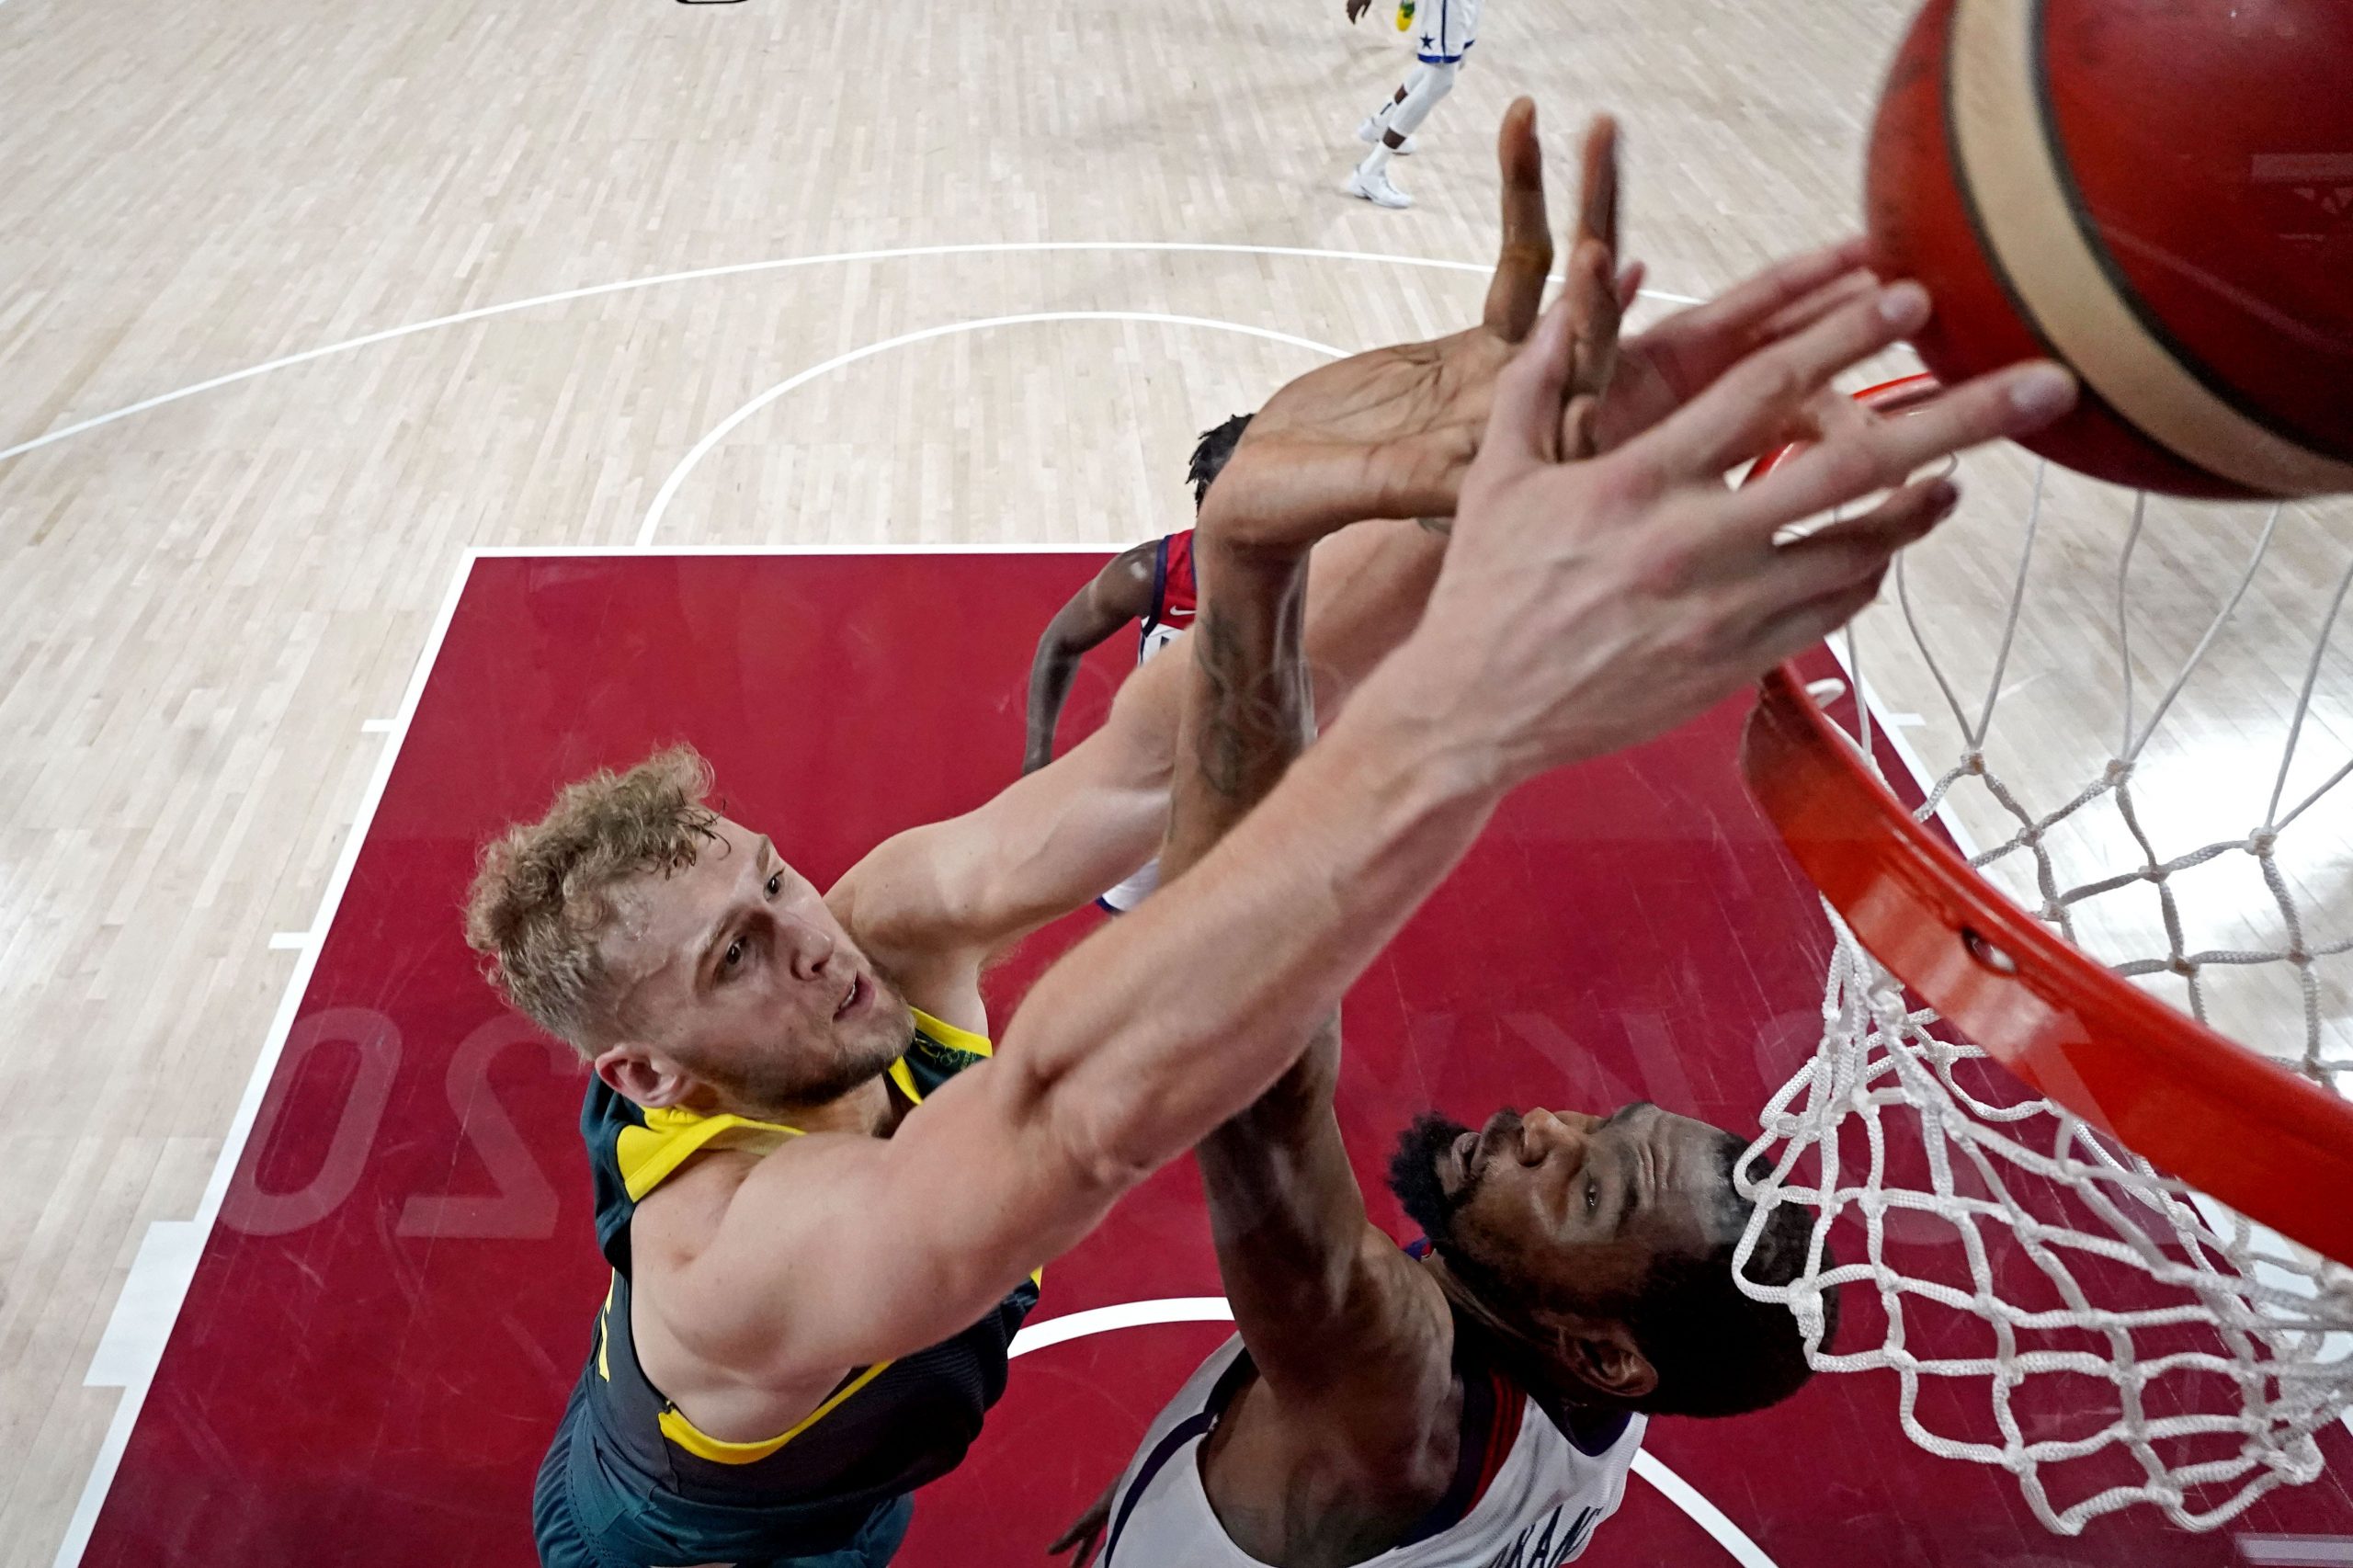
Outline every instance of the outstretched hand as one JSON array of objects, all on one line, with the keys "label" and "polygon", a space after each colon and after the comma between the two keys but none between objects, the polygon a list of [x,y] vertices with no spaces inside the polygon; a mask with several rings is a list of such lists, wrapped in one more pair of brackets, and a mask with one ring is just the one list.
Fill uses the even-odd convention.
[{"label": "outstretched hand", "polygon": [[[1874,596],[1892,556],[1949,514],[1958,494],[1949,480],[1909,476],[1961,449],[2040,428],[2073,405],[2075,381],[2050,362],[2029,362],[1958,385],[1914,414],[1882,416],[1859,410],[1817,420],[1833,377],[1921,327],[1930,312],[1925,290],[1904,283],[1851,290],[1808,324],[1710,377],[1705,388],[1625,444],[1588,461],[1567,460],[1602,442],[1600,400],[1579,391],[1573,299],[1558,303],[1498,384],[1492,420],[1467,479],[1449,554],[1416,635],[1399,654],[1416,709],[1456,727],[1504,783],[1649,739],[1682,722],[1845,622]],[[1811,422],[1823,437],[1755,485],[1731,490],[1724,475]],[[1884,491],[1884,498],[1859,515],[1787,540],[1790,527]]]},{"label": "outstretched hand", "polygon": [[1622,344],[1608,397],[1599,409],[1594,437],[1604,451],[1631,441],[1703,392],[1743,358],[1796,334],[1874,289],[1875,281],[1863,267],[1866,240],[1857,237],[1779,261],[1711,301],[1677,312]]},{"label": "outstretched hand", "polygon": [[[1553,258],[1533,103],[1522,98],[1508,108],[1497,141],[1503,188],[1503,242],[1479,325],[1443,338],[1373,350],[1317,369],[1287,384],[1259,411],[1232,461],[1204,500],[1201,526],[1238,548],[1294,551],[1344,525],[1365,518],[1452,515],[1460,486],[1485,427],[1498,376],[1534,326]],[[1597,395],[1615,360],[1618,315],[1625,291],[1615,274],[1616,221],[1615,126],[1601,119],[1588,131],[1584,149],[1584,183],[1567,301],[1578,324],[1576,379]]]}]

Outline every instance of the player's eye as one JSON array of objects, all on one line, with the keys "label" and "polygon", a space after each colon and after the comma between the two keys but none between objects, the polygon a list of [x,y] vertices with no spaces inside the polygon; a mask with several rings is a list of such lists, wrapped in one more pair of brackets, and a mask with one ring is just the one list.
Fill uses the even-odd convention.
[{"label": "player's eye", "polygon": [[1597,1179],[1589,1177],[1586,1185],[1586,1203],[1589,1214],[1597,1211],[1598,1199],[1598,1187]]},{"label": "player's eye", "polygon": [[766,895],[772,899],[778,896],[781,889],[782,873],[779,869],[769,878],[766,885]]},{"label": "player's eye", "polygon": [[729,945],[722,958],[722,972],[733,972],[740,967],[745,949],[745,940],[739,937]]}]

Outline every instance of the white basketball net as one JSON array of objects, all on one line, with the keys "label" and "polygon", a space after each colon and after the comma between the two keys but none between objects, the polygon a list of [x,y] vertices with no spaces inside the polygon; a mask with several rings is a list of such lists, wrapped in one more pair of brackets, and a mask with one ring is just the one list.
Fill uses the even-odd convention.
[{"label": "white basketball net", "polygon": [[[1932,812],[1983,875],[2077,946],[2235,1038],[2341,1094],[2353,1086],[2353,799],[2330,793],[2353,766],[2353,665],[2331,642],[2353,570],[2353,528],[2344,506],[2222,509],[2126,496],[2006,450],[1970,459],[1964,513],[1898,563],[1896,605],[1873,607],[1842,645],[1867,756],[1873,710],[1898,718],[1882,738],[1913,762]],[[2353,1405],[2353,1275],[2189,1191],[2059,1106],[2036,1096],[1905,994],[1836,919],[1819,1051],[1770,1100],[1739,1181],[1757,1207],[1733,1266],[1745,1290],[1793,1310],[1818,1370],[1893,1372],[1904,1431],[1924,1449],[2008,1471],[2044,1526],[2070,1536],[2104,1513],[2145,1503],[2187,1529],[2216,1528],[2272,1488],[2314,1480],[2323,1465],[2314,1433]],[[1760,1285],[1749,1267],[1766,1220],[1786,1203],[1813,1210],[1812,1252],[1792,1281]],[[1832,1351],[1821,1348],[1823,1292],[1841,1286],[1842,1328]]]}]

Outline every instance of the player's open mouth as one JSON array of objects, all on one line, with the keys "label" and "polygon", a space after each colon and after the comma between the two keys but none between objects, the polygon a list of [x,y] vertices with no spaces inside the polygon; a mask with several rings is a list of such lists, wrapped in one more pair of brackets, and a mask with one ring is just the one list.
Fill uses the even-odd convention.
[{"label": "player's open mouth", "polygon": [[837,1021],[847,1017],[860,1006],[870,994],[870,988],[861,975],[853,978],[850,987],[833,1016]]}]

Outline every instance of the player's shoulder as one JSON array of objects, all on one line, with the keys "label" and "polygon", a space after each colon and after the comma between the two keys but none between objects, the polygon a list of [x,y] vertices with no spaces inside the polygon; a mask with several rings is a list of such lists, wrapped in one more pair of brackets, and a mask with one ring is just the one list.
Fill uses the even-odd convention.
[{"label": "player's shoulder", "polygon": [[807,1199],[850,1161],[870,1157],[882,1145],[880,1140],[847,1131],[815,1131],[744,1145],[710,1147],[696,1153],[640,1200],[631,1222],[634,1270],[642,1277],[690,1269],[725,1242],[728,1218],[738,1202],[771,1203],[779,1186],[789,1187],[800,1200],[792,1206],[813,1213],[822,1206]]},{"label": "player's shoulder", "polygon": [[1114,585],[1120,590],[1123,601],[1132,601],[1138,595],[1150,596],[1160,574],[1164,540],[1154,539],[1128,548],[1112,558],[1098,575],[1097,584]]},{"label": "player's shoulder", "polygon": [[[781,1149],[766,1153],[733,1147],[699,1151],[638,1202],[630,1222],[632,1271],[641,1281],[655,1280],[689,1267],[702,1256],[722,1230],[730,1205],[761,1160],[784,1153]],[[795,1138],[787,1147],[805,1142]]]}]

